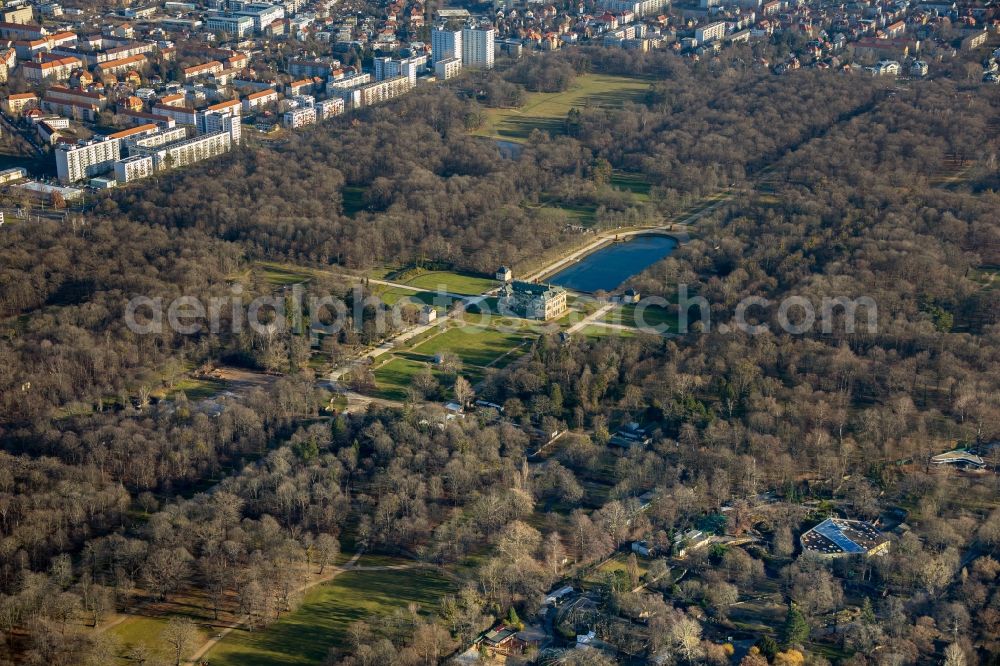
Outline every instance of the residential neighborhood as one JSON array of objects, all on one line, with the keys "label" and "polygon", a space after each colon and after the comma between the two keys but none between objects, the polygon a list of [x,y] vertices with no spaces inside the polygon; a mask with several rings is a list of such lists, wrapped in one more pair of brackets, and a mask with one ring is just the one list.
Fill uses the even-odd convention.
[{"label": "residential neighborhood", "polygon": [[[185,143],[185,162],[218,156],[241,145],[241,124],[262,137],[281,128],[294,130],[400,96],[419,85],[454,79],[464,69],[490,69],[498,62],[587,43],[626,49],[669,49],[693,58],[711,58],[730,46],[787,35],[787,55],[777,60],[758,57],[748,66],[771,68],[776,74],[801,67],[847,70],[888,77],[923,77],[965,52],[976,52],[1000,25],[993,9],[957,3],[876,1],[855,3],[702,0],[691,2],[604,0],[560,10],[550,4],[497,1],[489,11],[431,8],[418,1],[388,3],[381,13],[368,15],[330,1],[245,2],[241,0],[153,3],[99,15],[87,9],[17,0],[6,4],[0,37],[8,42],[0,51],[0,79],[8,89],[0,95],[9,122],[42,152],[51,152],[60,184],[102,189],[131,182],[180,165],[174,160],[149,161],[116,146],[116,134],[136,127],[148,133],[185,129],[171,141]],[[996,57],[983,55],[982,81],[998,82]]]}]

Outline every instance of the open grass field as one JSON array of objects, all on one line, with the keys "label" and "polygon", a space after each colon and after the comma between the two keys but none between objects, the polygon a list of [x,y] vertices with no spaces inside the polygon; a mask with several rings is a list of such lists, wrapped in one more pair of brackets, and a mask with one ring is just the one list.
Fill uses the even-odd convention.
[{"label": "open grass field", "polygon": [[[627,571],[627,562],[629,555],[624,553],[619,553],[604,562],[599,566],[591,570],[583,580],[584,587],[592,587],[603,582],[608,574],[619,571],[623,572]],[[638,568],[640,576],[644,576],[647,572],[650,561],[641,557],[637,557]]]},{"label": "open grass field", "polygon": [[589,338],[624,337],[633,337],[637,334],[627,330],[616,328],[602,326],[598,324],[592,324],[583,328],[580,333]]},{"label": "open grass field", "polygon": [[516,109],[486,109],[486,122],[474,134],[507,141],[524,142],[535,129],[555,134],[563,132],[566,115],[573,108],[598,107],[619,107],[628,102],[637,102],[644,98],[651,82],[640,79],[594,74],[587,74],[578,77],[567,91],[556,93],[528,93],[524,105]]},{"label": "open grass field", "polygon": [[194,401],[212,397],[229,388],[226,382],[213,378],[204,378],[186,377],[176,382],[170,390],[165,388],[151,393],[152,397],[163,399],[171,399],[177,397],[182,391],[190,401]]},{"label": "open grass field", "polygon": [[[463,362],[462,376],[474,383],[485,377],[486,367],[502,368],[524,353],[523,344],[538,334],[531,328],[514,331],[503,331],[483,327],[466,325],[452,328],[418,343],[408,351],[397,351],[391,359],[374,370],[376,385],[376,395],[381,398],[401,401],[406,399],[414,376],[425,368],[437,369],[434,360],[439,352],[451,352],[457,355]],[[443,386],[449,386],[452,380],[441,373],[434,373]]]},{"label": "open grass field", "polygon": [[499,285],[496,281],[485,277],[449,271],[427,271],[405,279],[402,283],[416,288],[434,291],[442,290],[446,292],[465,295],[478,295]]},{"label": "open grass field", "polygon": [[526,338],[526,333],[519,331],[506,332],[488,328],[471,326],[463,326],[450,329],[415,347],[413,353],[427,356],[432,360],[437,353],[444,352],[451,352],[459,356],[466,366],[486,366],[524,342]]},{"label": "open grass field", "polygon": [[376,614],[384,615],[397,608],[406,608],[412,603],[417,604],[426,612],[435,607],[441,597],[453,591],[452,582],[426,569],[380,571],[349,571],[309,591],[300,607],[264,631],[250,632],[241,630],[230,633],[205,656],[212,666],[248,666],[313,665],[323,663],[330,646],[345,643],[347,627],[354,621],[367,619]]},{"label": "open grass field", "polygon": [[565,224],[577,225],[587,227],[592,226],[596,220],[596,206],[584,204],[548,203],[538,208],[539,213],[543,216],[543,219],[554,219],[562,222]]},{"label": "open grass field", "polygon": [[278,286],[282,286],[310,281],[314,274],[314,270],[308,268],[282,264],[271,262],[258,262],[257,269],[263,280],[271,284]]},{"label": "open grass field", "polygon": [[[108,634],[113,635],[121,641],[123,651],[127,652],[132,646],[143,645],[153,652],[166,654],[168,646],[162,638],[162,634],[168,624],[168,617],[158,617],[131,616],[121,623],[109,629]],[[209,631],[201,625],[197,625],[197,644],[199,645],[210,638]],[[127,659],[120,659],[121,664],[135,663]]]},{"label": "open grass field", "polygon": [[345,186],[342,191],[342,202],[344,214],[352,217],[360,211],[364,210],[366,206],[364,200],[367,188],[358,186]]},{"label": "open grass field", "polygon": [[616,170],[614,171],[610,180],[611,186],[631,193],[637,202],[648,202],[650,198],[651,185],[645,176],[641,174]]},{"label": "open grass field", "polygon": [[395,357],[374,371],[378,397],[390,400],[402,401],[408,397],[407,389],[411,384],[414,376],[430,364],[424,361],[401,357]]},{"label": "open grass field", "polygon": [[641,326],[654,327],[667,326],[669,331],[676,332],[677,326],[677,314],[675,310],[652,305],[641,308],[634,304],[628,304],[615,307],[603,317],[601,321],[637,328]]}]

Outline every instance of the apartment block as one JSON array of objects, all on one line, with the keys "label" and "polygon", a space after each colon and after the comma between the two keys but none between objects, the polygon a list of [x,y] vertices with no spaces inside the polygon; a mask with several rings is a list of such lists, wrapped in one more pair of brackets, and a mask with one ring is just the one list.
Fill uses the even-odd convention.
[{"label": "apartment block", "polygon": [[603,0],[600,4],[602,8],[615,13],[619,13],[630,11],[634,13],[636,17],[640,17],[652,15],[657,15],[670,3],[666,0]]},{"label": "apartment block", "polygon": [[725,22],[719,21],[695,29],[695,39],[699,45],[704,44],[723,39],[726,33],[726,26]]},{"label": "apartment block", "polygon": [[70,183],[86,179],[113,170],[115,161],[120,160],[121,140],[117,138],[104,138],[72,144],[62,144],[56,147],[55,153],[58,179],[63,183]]},{"label": "apartment block", "polygon": [[104,110],[107,106],[107,97],[98,93],[93,93],[77,88],[70,88],[58,86],[52,86],[45,91],[45,100],[60,101],[68,101],[96,105],[100,110]]},{"label": "apartment block", "polygon": [[332,99],[323,100],[315,104],[316,114],[318,120],[325,120],[332,117],[343,114],[345,109],[345,104],[343,99],[339,98],[330,98]]},{"label": "apartment block", "polygon": [[125,184],[151,176],[155,171],[154,158],[150,155],[135,155],[117,161],[114,165],[114,170],[116,179],[119,184]]},{"label": "apartment block", "polygon": [[35,40],[43,38],[48,33],[42,26],[31,24],[23,24],[11,22],[0,22],[0,38],[14,40]]},{"label": "apartment block", "polygon": [[252,112],[254,110],[268,105],[277,103],[278,99],[278,92],[272,89],[268,89],[252,93],[242,100],[243,111],[246,113]]},{"label": "apartment block", "polygon": [[81,67],[82,63],[78,58],[60,58],[44,62],[27,62],[22,65],[22,73],[26,81],[38,83],[48,80],[67,80],[74,69]]},{"label": "apartment block", "polygon": [[496,30],[491,26],[487,28],[463,28],[461,38],[461,55],[463,67],[490,69],[494,66],[495,40]]},{"label": "apartment block", "polygon": [[150,155],[157,149],[165,145],[188,139],[188,131],[186,127],[176,127],[168,129],[159,129],[155,132],[143,134],[125,139],[126,150],[130,156],[137,155]]},{"label": "apartment block", "polygon": [[462,69],[462,61],[460,57],[453,57],[438,61],[435,65],[435,76],[440,80],[448,80],[458,75]]},{"label": "apartment block", "polygon": [[212,61],[205,63],[185,68],[183,71],[185,81],[221,73],[225,68],[221,62],[217,61]]},{"label": "apartment block", "polygon": [[180,107],[162,104],[155,104],[152,108],[153,114],[173,119],[177,124],[195,126],[197,121],[197,113],[195,109],[188,107]]},{"label": "apartment block", "polygon": [[243,9],[231,12],[236,16],[249,17],[253,22],[253,29],[259,33],[263,32],[264,28],[270,26],[273,22],[284,18],[285,14],[284,6],[272,5],[264,3],[251,3],[245,5]]},{"label": "apartment block", "polygon": [[283,125],[288,128],[293,129],[307,125],[314,124],[317,120],[317,109],[314,107],[301,107],[287,110],[283,116]]},{"label": "apartment block", "polygon": [[463,54],[463,31],[459,30],[448,30],[441,28],[435,28],[432,32],[432,63],[436,63],[442,60],[457,57],[461,58]]},{"label": "apartment block", "polygon": [[[160,152],[162,153],[162,168],[177,168],[186,166],[206,159],[224,154],[230,151],[232,147],[232,137],[227,131],[213,134],[199,136],[176,143],[165,145]],[[159,163],[156,168],[161,168]]]},{"label": "apartment block", "polygon": [[11,94],[5,99],[3,104],[7,112],[11,115],[20,115],[29,108],[37,107],[39,102],[38,96],[33,93],[22,93],[18,94]]},{"label": "apartment block", "polygon": [[16,7],[5,7],[0,10],[0,21],[12,24],[30,24],[33,19],[33,11],[30,5]]},{"label": "apartment block", "polygon": [[146,63],[146,57],[141,54],[136,54],[117,59],[108,61],[98,64],[96,70],[99,74],[112,75],[118,75],[129,71],[142,69]]},{"label": "apartment block", "polygon": [[254,21],[252,17],[246,16],[234,16],[217,14],[213,14],[206,17],[205,22],[205,26],[208,31],[215,33],[225,33],[236,38],[242,38],[250,34],[254,31]]},{"label": "apartment block", "polygon": [[372,75],[368,73],[360,73],[355,75],[338,79],[331,80],[326,83],[326,92],[329,94],[339,94],[344,91],[362,86],[372,82]]},{"label": "apartment block", "polygon": [[352,91],[352,100],[354,108],[364,107],[386,101],[404,94],[413,88],[413,84],[407,76],[399,76],[379,82],[369,84]]}]

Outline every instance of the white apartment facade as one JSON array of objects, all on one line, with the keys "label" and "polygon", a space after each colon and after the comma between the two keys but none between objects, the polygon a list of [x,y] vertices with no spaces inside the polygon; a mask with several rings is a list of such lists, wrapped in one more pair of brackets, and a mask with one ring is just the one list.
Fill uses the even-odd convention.
[{"label": "white apartment facade", "polygon": [[[229,152],[232,147],[232,138],[229,132],[219,132],[219,133],[204,135],[176,143],[165,145],[162,149],[162,166],[166,168],[177,168],[182,167]],[[160,164],[156,164],[157,168],[160,168]]]},{"label": "white apartment facade", "polygon": [[700,45],[723,39],[726,33],[726,26],[725,22],[719,21],[695,29],[695,38],[698,44]]},{"label": "white apartment facade", "polygon": [[155,172],[154,159],[152,155],[134,155],[114,162],[114,169],[116,180],[119,184],[125,184],[139,180],[150,176]]},{"label": "white apartment facade", "polygon": [[116,161],[121,157],[121,140],[116,138],[106,138],[102,140],[93,140],[71,145],[65,144],[57,147],[55,153],[58,179],[62,183],[70,183],[86,179],[112,170]]},{"label": "white apartment facade", "polygon": [[486,69],[491,69],[494,65],[495,37],[496,30],[491,26],[487,28],[463,28],[461,38],[461,55],[463,67]]},{"label": "white apartment facade", "polygon": [[286,111],[283,116],[283,123],[286,128],[294,129],[315,123],[317,119],[317,111],[315,107],[300,107]]},{"label": "white apartment facade", "polygon": [[254,19],[249,16],[231,16],[216,14],[207,16],[205,22],[205,26],[208,31],[215,33],[225,33],[237,38],[242,38],[252,33],[255,28]]},{"label": "white apartment facade", "polygon": [[434,66],[436,78],[440,80],[447,80],[455,77],[462,71],[462,59],[459,57],[452,57],[436,62]]},{"label": "white apartment facade", "polygon": [[316,114],[318,120],[325,120],[344,113],[345,105],[343,98],[333,98],[320,101],[315,104]]},{"label": "white apartment facade", "polygon": [[432,63],[436,63],[442,60],[455,57],[463,57],[463,31],[459,30],[448,30],[436,28],[432,32]]}]

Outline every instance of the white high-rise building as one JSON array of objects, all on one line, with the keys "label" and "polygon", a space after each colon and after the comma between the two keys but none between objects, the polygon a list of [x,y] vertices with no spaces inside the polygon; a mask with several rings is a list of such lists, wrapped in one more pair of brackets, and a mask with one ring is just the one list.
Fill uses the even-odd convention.
[{"label": "white high-rise building", "polygon": [[435,28],[432,32],[432,64],[450,58],[463,56],[463,31],[441,29]]},{"label": "white high-rise building", "polygon": [[121,157],[120,138],[106,138],[82,142],[75,144],[60,144],[55,151],[58,178],[61,183],[70,183],[105,173],[114,169],[114,163]]},{"label": "white high-rise building", "polygon": [[463,67],[491,69],[494,64],[494,55],[495,29],[491,26],[487,28],[466,28],[462,30],[461,41],[461,55]]}]

